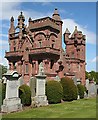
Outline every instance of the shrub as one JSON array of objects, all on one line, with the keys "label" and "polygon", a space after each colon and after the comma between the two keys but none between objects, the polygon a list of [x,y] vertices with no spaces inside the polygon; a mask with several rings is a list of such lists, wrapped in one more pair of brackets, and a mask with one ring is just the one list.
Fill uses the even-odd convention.
[{"label": "shrub", "polygon": [[29,86],[25,84],[19,87],[19,96],[23,105],[26,106],[32,105],[31,104],[31,91]]},{"label": "shrub", "polygon": [[4,99],[5,99],[6,89],[6,84],[2,83],[2,104]]},{"label": "shrub", "polygon": [[56,103],[54,104],[59,103],[60,103],[63,96],[63,89],[60,83],[60,82],[52,80],[48,80],[50,81],[47,81],[46,86],[46,92],[47,98],[49,103]]},{"label": "shrub", "polygon": [[84,98],[84,94],[85,88],[82,84],[78,84],[77,86],[78,90],[78,93],[80,97],[80,99],[83,99]]},{"label": "shrub", "polygon": [[62,80],[60,81],[62,85],[63,89],[63,100],[65,101],[69,101],[76,100],[78,95],[78,93],[77,88],[72,79],[68,78],[69,77],[65,77],[60,79]]}]

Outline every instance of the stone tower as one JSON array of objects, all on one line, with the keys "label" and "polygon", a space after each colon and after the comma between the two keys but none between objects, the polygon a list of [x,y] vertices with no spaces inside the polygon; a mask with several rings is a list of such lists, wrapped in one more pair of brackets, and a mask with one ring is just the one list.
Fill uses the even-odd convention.
[{"label": "stone tower", "polygon": [[66,64],[66,68],[65,72],[66,70],[66,75],[70,77],[74,76],[82,82],[82,84],[85,84],[85,42],[86,38],[85,40],[85,35],[82,34],[82,32],[77,30],[77,26],[75,26],[75,29],[72,35],[70,36],[71,33],[69,32],[68,27],[66,30],[64,34],[64,42],[66,45],[66,58],[65,56]]}]

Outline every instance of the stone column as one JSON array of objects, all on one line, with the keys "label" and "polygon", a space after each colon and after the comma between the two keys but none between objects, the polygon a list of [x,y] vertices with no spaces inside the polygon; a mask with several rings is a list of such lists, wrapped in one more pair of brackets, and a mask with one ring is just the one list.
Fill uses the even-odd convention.
[{"label": "stone column", "polygon": [[39,65],[38,67],[38,61],[36,61],[36,74],[38,73],[38,69]]}]

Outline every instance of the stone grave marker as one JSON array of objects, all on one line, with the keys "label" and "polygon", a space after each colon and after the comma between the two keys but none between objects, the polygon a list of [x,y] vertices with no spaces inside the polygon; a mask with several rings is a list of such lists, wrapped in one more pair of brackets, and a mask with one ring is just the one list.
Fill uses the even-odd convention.
[{"label": "stone grave marker", "polygon": [[95,81],[90,81],[88,89],[88,97],[96,97],[96,86],[94,82]]},{"label": "stone grave marker", "polygon": [[41,106],[45,106],[48,105],[47,96],[46,98],[45,92],[45,88],[46,76],[44,72],[44,69],[42,61],[39,66],[39,71],[38,75],[34,76],[36,77],[36,95],[33,99],[32,97],[32,106],[37,106],[37,107]]},{"label": "stone grave marker", "polygon": [[36,93],[36,78],[35,77],[31,77],[30,80],[30,84],[29,84],[31,91],[31,97],[35,97]]},{"label": "stone grave marker", "polygon": [[19,86],[23,85],[24,83],[23,77],[21,76],[18,80],[19,82]]},{"label": "stone grave marker", "polygon": [[10,71],[6,71],[8,72],[3,75],[5,76],[7,80],[6,85],[6,95],[4,96],[6,96],[4,100],[3,101],[3,105],[1,107],[1,112],[8,112],[9,113],[15,111],[22,110],[22,106],[21,101],[19,97],[18,89],[19,87],[19,81],[18,80],[19,76],[17,72],[18,71],[14,71],[8,70]]},{"label": "stone grave marker", "polygon": [[74,84],[77,85],[77,78],[75,77],[73,77]]}]

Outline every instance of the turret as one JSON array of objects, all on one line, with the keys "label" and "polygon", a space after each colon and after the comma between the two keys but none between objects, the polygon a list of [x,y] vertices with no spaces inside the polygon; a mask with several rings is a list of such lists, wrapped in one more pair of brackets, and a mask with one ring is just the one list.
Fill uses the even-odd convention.
[{"label": "turret", "polygon": [[62,21],[61,20],[60,16],[57,9],[56,7],[52,16],[53,19],[58,21]]},{"label": "turret", "polygon": [[14,21],[14,17],[12,16],[10,20],[10,25],[9,34],[14,33],[15,33]]},{"label": "turret", "polygon": [[72,35],[71,36],[71,37],[73,40],[76,36],[78,32],[77,27],[76,25],[75,28],[75,29]]},{"label": "turret", "polygon": [[70,33],[71,34],[68,29],[67,27],[64,34],[64,41],[65,45],[67,40],[68,42],[69,38]]},{"label": "turret", "polygon": [[25,19],[25,18],[22,13],[21,11],[21,13],[18,17],[18,24],[17,28],[19,28],[19,37],[20,41],[22,37],[22,31],[25,25],[24,23]]},{"label": "turret", "polygon": [[24,25],[25,18],[22,13],[21,11],[21,13],[18,17],[18,24],[20,28],[25,26]]}]

